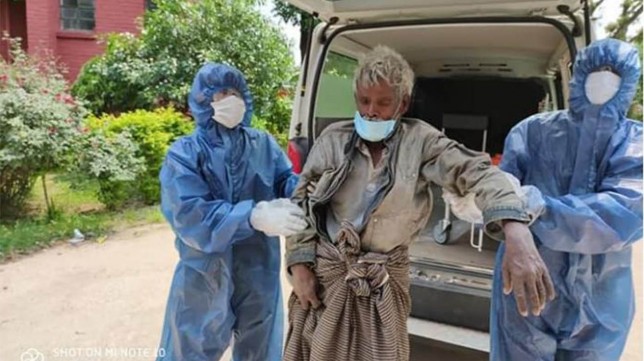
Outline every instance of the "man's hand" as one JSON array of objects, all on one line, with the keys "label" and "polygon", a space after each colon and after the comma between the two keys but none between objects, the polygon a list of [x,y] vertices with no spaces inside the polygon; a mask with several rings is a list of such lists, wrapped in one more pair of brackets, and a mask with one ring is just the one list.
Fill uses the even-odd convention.
[{"label": "man's hand", "polygon": [[321,304],[317,296],[317,280],[315,275],[309,267],[305,264],[296,264],[291,267],[291,272],[293,276],[293,289],[299,300],[303,309],[308,310],[310,305],[316,310]]},{"label": "man's hand", "polygon": [[532,235],[527,225],[519,222],[509,221],[503,224],[506,237],[505,246],[505,253],[502,265],[504,294],[508,294],[513,291],[519,312],[524,317],[528,317],[528,302],[533,315],[538,316],[548,301],[554,300],[555,294],[554,287],[548,271],[536,248]]},{"label": "man's hand", "polygon": [[315,181],[309,181],[309,182],[306,187],[307,191],[307,196],[309,196],[314,193],[314,192],[317,187],[317,182]]}]

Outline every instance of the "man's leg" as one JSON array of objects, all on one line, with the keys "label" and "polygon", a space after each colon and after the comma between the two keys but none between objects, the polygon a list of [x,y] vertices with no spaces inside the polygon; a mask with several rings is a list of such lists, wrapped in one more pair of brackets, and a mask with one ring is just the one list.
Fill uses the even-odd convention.
[{"label": "man's leg", "polygon": [[210,260],[208,270],[197,269],[180,261],[175,271],[167,305],[158,361],[215,361],[220,359],[222,355],[229,346],[234,322],[234,315],[230,306],[230,302],[233,292],[233,284],[229,265],[223,257]]},{"label": "man's leg", "polygon": [[[502,244],[498,251],[494,276],[493,285],[490,326],[491,347],[490,356],[490,361],[554,361],[557,345],[556,337],[542,318],[533,316],[524,317],[519,314],[513,293],[508,295],[503,294],[503,286],[501,265],[505,247]],[[546,308],[557,306],[551,303]]]},{"label": "man's leg", "polygon": [[284,318],[283,313],[280,280],[280,244],[276,239],[260,239],[252,242],[233,245],[234,281],[236,286],[233,298],[233,307],[236,317],[234,329],[233,361],[281,361],[283,342],[283,330]]}]

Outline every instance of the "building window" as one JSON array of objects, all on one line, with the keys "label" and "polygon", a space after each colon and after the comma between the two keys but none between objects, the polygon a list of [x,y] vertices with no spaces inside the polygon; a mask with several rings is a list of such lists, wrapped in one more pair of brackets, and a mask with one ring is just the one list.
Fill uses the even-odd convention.
[{"label": "building window", "polygon": [[95,0],[60,0],[60,12],[61,28],[64,30],[76,30],[91,31],[95,29]]}]

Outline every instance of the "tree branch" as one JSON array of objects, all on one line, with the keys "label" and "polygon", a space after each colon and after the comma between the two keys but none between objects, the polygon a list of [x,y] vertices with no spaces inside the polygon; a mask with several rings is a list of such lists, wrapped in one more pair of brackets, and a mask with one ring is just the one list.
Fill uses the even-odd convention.
[{"label": "tree branch", "polygon": [[601,6],[604,1],[604,0],[593,1],[589,0],[587,0],[591,3],[589,3],[590,11],[590,15],[593,16],[596,10]]},{"label": "tree branch", "polygon": [[641,3],[633,10],[629,9],[628,5],[625,2],[623,9],[622,14],[618,20],[614,23],[606,27],[612,37],[624,40],[629,26],[642,14],[643,8]]},{"label": "tree branch", "polygon": [[643,35],[643,30],[644,29],[640,28],[636,35],[633,36],[628,39],[628,42],[634,43],[640,41],[641,43]]}]

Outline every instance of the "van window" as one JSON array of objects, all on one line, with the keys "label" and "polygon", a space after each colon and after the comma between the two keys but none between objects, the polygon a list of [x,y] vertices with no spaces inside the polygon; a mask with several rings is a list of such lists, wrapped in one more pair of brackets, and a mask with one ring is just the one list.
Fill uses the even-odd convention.
[{"label": "van window", "polygon": [[569,101],[568,103],[570,93],[569,84],[572,77],[572,62],[568,56],[564,56],[559,62],[559,74],[561,78],[561,95],[563,99],[563,108],[569,108]]},{"label": "van window", "polygon": [[319,82],[315,111],[315,118],[353,118],[356,109],[354,99],[352,86],[353,74],[358,64],[357,60],[334,52],[329,52],[325,62],[324,69]]}]

